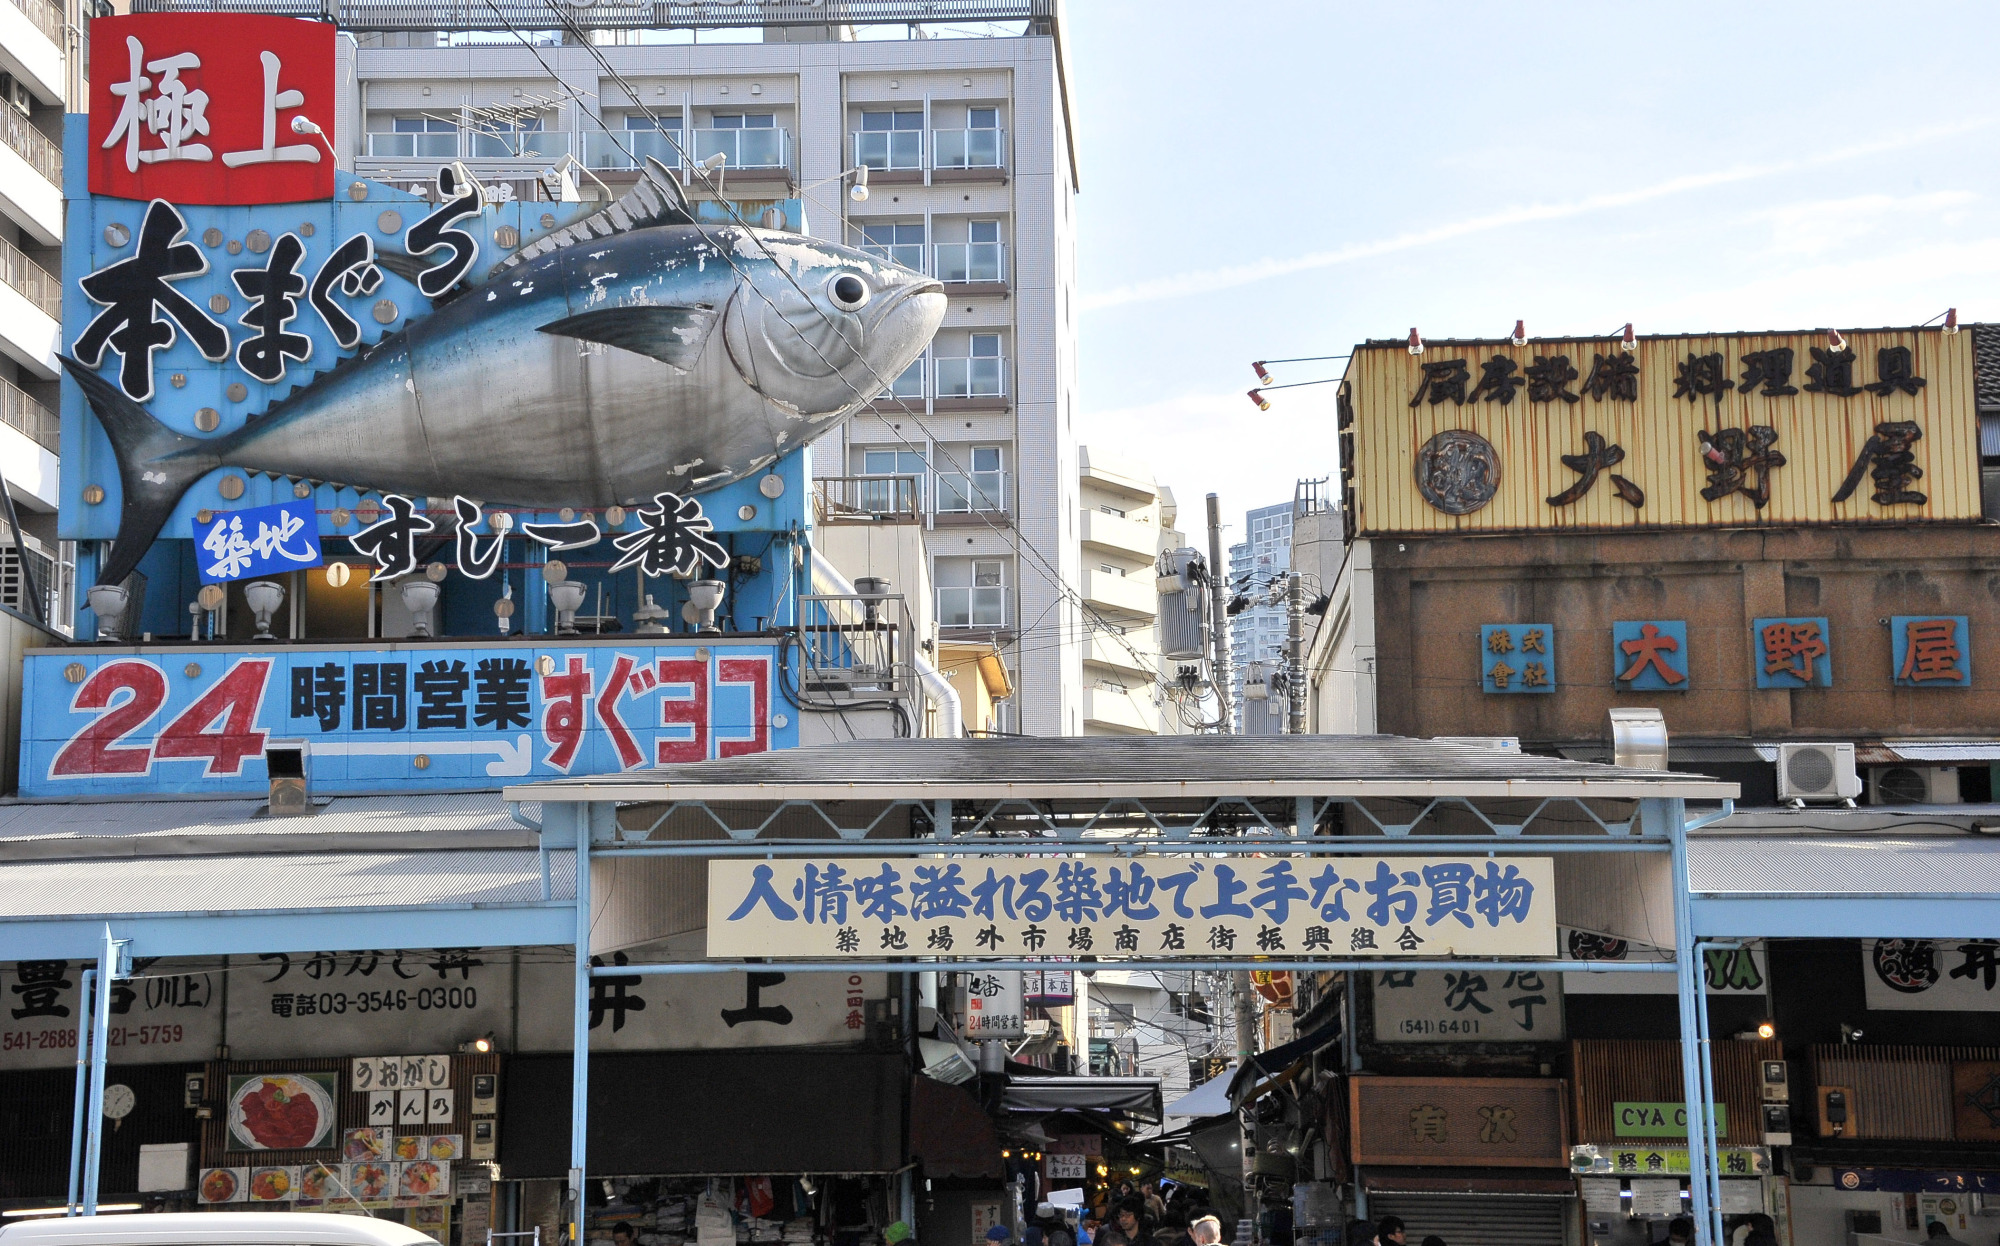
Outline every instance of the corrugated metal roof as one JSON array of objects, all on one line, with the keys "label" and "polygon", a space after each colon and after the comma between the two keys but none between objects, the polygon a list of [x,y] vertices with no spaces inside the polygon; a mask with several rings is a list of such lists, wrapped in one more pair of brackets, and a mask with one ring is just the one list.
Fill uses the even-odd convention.
[{"label": "corrugated metal roof", "polygon": [[[0,804],[0,853],[13,859],[65,857],[119,857],[227,853],[376,851],[392,846],[387,837],[398,837],[397,848],[499,848],[534,846],[534,834],[514,820],[507,804],[496,791],[446,794],[335,797],[310,816],[270,818],[259,799],[21,803]],[[537,810],[523,810],[533,820]]]},{"label": "corrugated metal roof", "polygon": [[1848,895],[1874,897],[2000,895],[2000,841],[1974,837],[1896,835],[1876,837],[1726,835],[1694,838],[1689,847],[1689,874],[1693,893],[1726,896]]},{"label": "corrugated metal roof", "polygon": [[1304,735],[1272,737],[1225,736],[865,740],[508,788],[502,795],[547,801],[701,799],[941,799],[1264,796],[1545,796],[1734,798],[1738,788],[1703,776],[1612,767],[1445,742],[1389,736]]},{"label": "corrugated metal roof", "polygon": [[2000,409],[2000,326],[1979,325],[1972,329],[1974,353],[1975,391],[1978,409]]},{"label": "corrugated metal roof", "polygon": [[[134,914],[266,912],[288,910],[531,903],[541,899],[541,859],[535,851],[469,851],[315,854],[227,858],[153,857],[140,860],[28,861],[0,865],[0,911],[15,919]],[[573,854],[549,854],[552,893],[558,898],[574,897]]]}]

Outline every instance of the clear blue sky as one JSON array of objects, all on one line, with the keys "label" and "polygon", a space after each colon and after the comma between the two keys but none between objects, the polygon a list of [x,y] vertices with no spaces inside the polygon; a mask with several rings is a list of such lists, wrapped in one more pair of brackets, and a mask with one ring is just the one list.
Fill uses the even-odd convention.
[{"label": "clear blue sky", "polygon": [[[1220,492],[1227,516],[1290,497],[1295,478],[1336,471],[1331,386],[1276,392],[1269,414],[1250,405],[1251,359],[1340,353],[1367,336],[1501,336],[1521,317],[1533,335],[1703,331],[1919,324],[1957,305],[1962,319],[1999,318],[2000,226],[1993,217],[2000,104],[1991,66],[2000,49],[2000,5],[1964,3],[1519,3],[1071,0],[1068,13],[1080,160],[1081,438],[1141,455],[1177,493],[1191,534],[1206,491]],[[1338,362],[1273,367],[1281,382],[1336,375]]]}]

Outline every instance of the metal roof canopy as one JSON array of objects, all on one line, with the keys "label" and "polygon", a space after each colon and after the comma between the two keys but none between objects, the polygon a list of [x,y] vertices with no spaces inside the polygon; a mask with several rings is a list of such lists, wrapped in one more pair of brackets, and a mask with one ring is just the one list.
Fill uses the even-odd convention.
[{"label": "metal roof canopy", "polygon": [[1696,934],[1703,938],[1969,938],[1989,935],[2000,907],[2000,841],[1980,833],[1841,835],[1712,833],[1691,839],[1688,847],[1690,903]]},{"label": "metal roof canopy", "polygon": [[495,31],[507,23],[524,30],[558,29],[568,24],[584,29],[696,29],[905,24],[922,25],[1050,19],[1055,16],[1056,0],[608,0],[602,3],[560,3],[549,0],[417,0],[135,0],[133,13],[216,12],[278,15],[334,22],[347,30],[363,32],[422,31],[463,32]]},{"label": "metal roof canopy", "polygon": [[564,802],[939,800],[1075,800],[1244,797],[1563,798],[1733,800],[1739,786],[1698,775],[1625,768],[1535,756],[1459,743],[1374,735],[1301,735],[1273,737],[1211,736],[870,740],[811,747],[506,788],[507,799]]}]

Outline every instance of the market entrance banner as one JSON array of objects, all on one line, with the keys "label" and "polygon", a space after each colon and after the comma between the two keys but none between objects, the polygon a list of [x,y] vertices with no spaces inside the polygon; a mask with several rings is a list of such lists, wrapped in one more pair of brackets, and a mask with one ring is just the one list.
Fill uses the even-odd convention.
[{"label": "market entrance banner", "polygon": [[866,958],[903,955],[997,957],[1094,955],[1107,958],[1329,956],[1554,956],[1557,951],[1552,858],[1167,857],[1069,857],[1052,855],[1016,858],[812,859],[710,862],[707,949],[709,957]]}]

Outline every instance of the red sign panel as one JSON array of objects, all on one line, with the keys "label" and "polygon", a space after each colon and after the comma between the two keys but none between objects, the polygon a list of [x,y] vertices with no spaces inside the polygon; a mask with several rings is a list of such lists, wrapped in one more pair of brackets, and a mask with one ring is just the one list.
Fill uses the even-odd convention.
[{"label": "red sign panel", "polygon": [[187,13],[109,16],[93,20],[88,190],[93,194],[188,204],[256,204],[326,199],[334,194],[335,28],[327,23],[263,15]]}]

